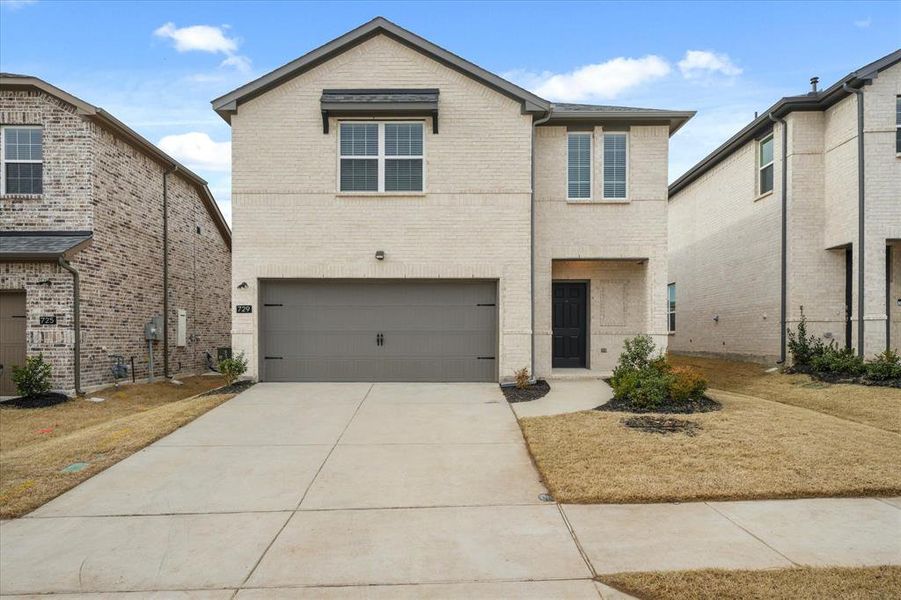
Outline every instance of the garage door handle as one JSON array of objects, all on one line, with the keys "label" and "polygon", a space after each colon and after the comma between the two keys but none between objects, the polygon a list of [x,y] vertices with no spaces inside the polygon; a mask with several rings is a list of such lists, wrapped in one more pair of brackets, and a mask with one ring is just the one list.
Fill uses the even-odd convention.
[{"label": "garage door handle", "polygon": [[264,359],[267,360],[281,360],[284,358],[281,356],[265,356]]},{"label": "garage door handle", "polygon": [[489,356],[480,356],[476,358],[479,360],[495,360],[496,358],[497,357]]}]

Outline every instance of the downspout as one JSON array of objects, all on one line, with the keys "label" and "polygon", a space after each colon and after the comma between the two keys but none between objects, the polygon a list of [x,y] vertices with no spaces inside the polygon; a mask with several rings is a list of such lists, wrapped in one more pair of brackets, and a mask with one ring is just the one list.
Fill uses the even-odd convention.
[{"label": "downspout", "polygon": [[531,229],[530,242],[530,283],[531,313],[530,317],[531,343],[531,362],[532,380],[536,379],[535,370],[535,311],[536,265],[536,205],[535,182],[535,151],[536,127],[550,120],[552,113],[552,107],[549,107],[545,115],[538,120],[534,120],[531,135],[531,163],[530,184],[531,192],[530,225]]},{"label": "downspout", "polygon": [[60,267],[70,272],[73,278],[73,317],[74,339],[74,376],[75,392],[77,396],[82,395],[80,371],[81,364],[80,357],[80,281],[79,272],[66,261],[61,255],[58,259],[58,263]]},{"label": "downspout", "polygon": [[864,306],[865,234],[865,165],[864,142],[864,113],[863,90],[849,87],[845,82],[841,88],[849,94],[854,93],[857,97],[858,128],[858,253],[858,356],[864,357],[864,331],[865,327],[864,314]]},{"label": "downspout", "polygon": [[171,168],[164,171],[162,183],[163,185],[163,236],[163,338],[163,354],[164,376],[168,380],[170,376],[169,367],[169,344],[168,346],[169,325],[168,321],[169,317],[168,268],[168,206],[167,177],[178,170],[178,166],[174,164]]},{"label": "downspout", "polygon": [[786,361],[787,331],[787,241],[788,217],[787,205],[788,159],[787,155],[788,145],[788,133],[786,120],[776,117],[770,112],[768,116],[772,122],[781,124],[782,128],[781,136],[782,156],[781,191],[781,245],[780,322],[781,326],[780,339],[780,356],[779,363],[783,365]]}]

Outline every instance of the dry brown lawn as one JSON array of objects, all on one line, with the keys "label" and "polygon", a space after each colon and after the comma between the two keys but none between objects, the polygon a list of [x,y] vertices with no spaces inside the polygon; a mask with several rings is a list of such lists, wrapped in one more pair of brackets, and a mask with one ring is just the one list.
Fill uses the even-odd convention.
[{"label": "dry brown lawn", "polygon": [[[232,397],[223,394],[194,398],[189,397],[223,385],[221,377],[187,377],[181,387],[163,382],[110,388],[93,394],[106,400],[100,404],[79,398],[48,408],[26,409],[0,406],[0,518],[7,519],[23,515],[160,438]],[[66,466],[79,462],[88,463],[87,467],[75,473],[61,472]]]},{"label": "dry brown lawn", "polygon": [[901,494],[901,471],[897,467],[901,451],[901,435],[795,406],[724,392],[710,394],[724,405],[721,411],[675,416],[695,422],[701,427],[693,437],[683,433],[661,434],[629,429],[621,423],[628,413],[590,411],[547,417],[526,418],[519,420],[529,448],[544,481],[557,501],[571,503],[630,503],[702,500],[891,495]]},{"label": "dry brown lawn", "polygon": [[901,389],[884,387],[842,384],[832,384],[816,381],[806,375],[790,375],[777,372],[767,373],[769,367],[753,363],[670,354],[670,362],[675,365],[697,367],[707,377],[712,388],[751,395],[770,400],[808,408],[850,420],[895,432],[901,434]]},{"label": "dry brown lawn", "polygon": [[835,599],[850,600],[885,600],[901,598],[901,567],[893,566],[861,568],[800,568],[754,571],[735,571],[709,570],[674,572],[631,573],[602,576],[600,581],[639,598],[661,600],[744,600],[748,599],[811,600]]}]

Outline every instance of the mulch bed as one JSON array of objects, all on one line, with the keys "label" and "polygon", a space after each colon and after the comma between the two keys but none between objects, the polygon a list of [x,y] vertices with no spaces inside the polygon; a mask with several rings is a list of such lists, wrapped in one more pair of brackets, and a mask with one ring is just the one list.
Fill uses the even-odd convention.
[{"label": "mulch bed", "polygon": [[515,386],[501,387],[503,393],[506,399],[510,403],[526,402],[538,399],[546,395],[550,390],[549,384],[543,380],[539,380],[534,384],[530,385],[523,389],[516,388]]},{"label": "mulch bed", "polygon": [[651,433],[667,434],[674,433],[684,433],[689,436],[695,436],[701,428],[697,422],[687,420],[668,417],[642,416],[630,417],[622,420],[622,424],[627,427]]},{"label": "mulch bed", "polygon": [[594,410],[613,412],[648,413],[681,414],[701,413],[720,410],[723,406],[717,401],[705,396],[697,401],[691,401],[687,403],[676,403],[669,401],[652,409],[634,406],[629,399],[618,398],[614,398],[606,403],[595,408]]},{"label": "mulch bed", "polygon": [[238,394],[248,389],[256,383],[251,380],[241,380],[243,381],[238,381],[230,385],[210,390],[199,395],[200,397],[224,394]]},{"label": "mulch bed", "polygon": [[45,393],[31,396],[14,398],[0,403],[1,407],[11,407],[21,409],[43,408],[67,402],[70,398],[64,394],[52,392]]}]

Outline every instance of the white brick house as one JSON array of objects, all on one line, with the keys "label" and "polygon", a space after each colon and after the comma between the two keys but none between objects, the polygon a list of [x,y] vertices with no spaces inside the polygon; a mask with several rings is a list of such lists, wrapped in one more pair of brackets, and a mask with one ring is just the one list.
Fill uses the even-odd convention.
[{"label": "white brick house", "polygon": [[671,185],[669,212],[669,280],[675,291],[675,327],[668,347],[675,352],[722,355],[774,362],[785,358],[785,330],[796,328],[802,306],[811,332],[868,356],[901,347],[901,63],[901,49],[862,68],[824,90],[783,98]]},{"label": "white brick house", "polygon": [[112,357],[120,355],[138,380],[149,376],[149,351],[143,328],[153,317],[167,315],[168,334],[152,342],[156,376],[206,372],[206,354],[229,345],[230,231],[204,181],[98,106],[90,104],[36,77],[0,73],[0,300],[0,397],[16,394],[10,376],[13,365],[21,365],[27,355],[42,354],[52,367],[54,389],[70,393],[114,382]]},{"label": "white brick house", "polygon": [[524,366],[541,378],[564,373],[609,373],[626,337],[647,333],[666,346],[666,179],[669,136],[692,116],[691,112],[600,106],[552,104],[379,17],[255,81],[212,102],[215,110],[231,124],[233,135],[233,347],[249,357],[250,374],[263,380],[504,380]]}]

